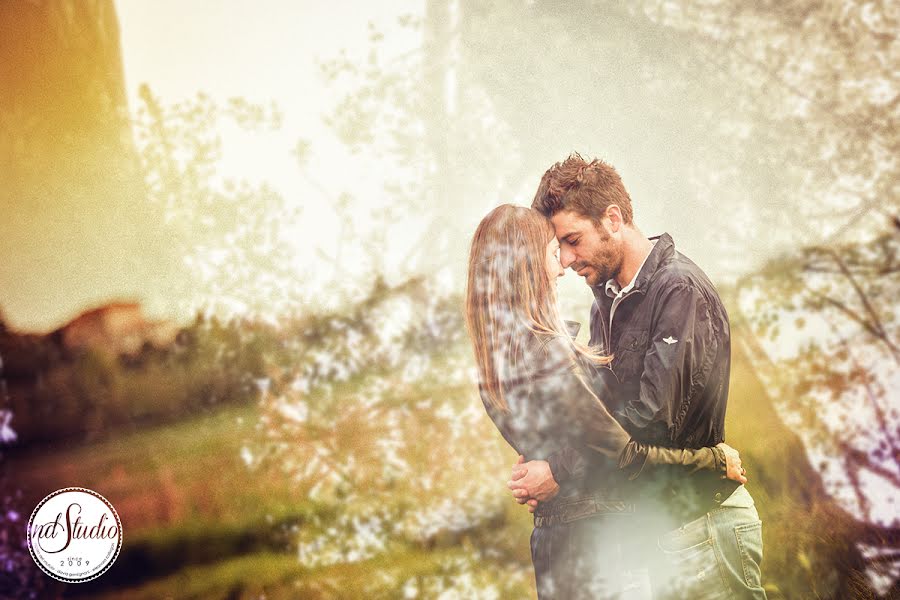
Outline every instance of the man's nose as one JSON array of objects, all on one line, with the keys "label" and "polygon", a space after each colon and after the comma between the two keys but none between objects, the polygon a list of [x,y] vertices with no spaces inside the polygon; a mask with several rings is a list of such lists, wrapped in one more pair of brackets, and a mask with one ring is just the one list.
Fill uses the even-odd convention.
[{"label": "man's nose", "polygon": [[575,254],[569,249],[563,248],[560,252],[560,262],[563,268],[567,268],[574,262],[575,258]]}]

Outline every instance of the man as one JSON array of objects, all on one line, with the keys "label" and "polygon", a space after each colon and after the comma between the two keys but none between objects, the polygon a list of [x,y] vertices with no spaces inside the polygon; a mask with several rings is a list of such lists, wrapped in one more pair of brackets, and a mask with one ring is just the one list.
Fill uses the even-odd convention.
[{"label": "man", "polygon": [[[576,154],[546,171],[531,206],[551,219],[560,245],[560,263],[585,278],[595,297],[590,319],[591,343],[614,355],[611,367],[622,385],[615,398],[601,398],[627,431],[638,441],[676,448],[697,448],[722,443],[730,369],[730,330],[727,313],[712,283],[700,268],[677,250],[668,233],[648,240],[635,225],[630,198],[614,168],[600,160],[586,161]],[[663,551],[664,560],[649,565],[654,576],[654,593],[667,592],[676,597],[766,598],[760,583],[761,527],[752,499],[743,486],[707,476],[680,477],[673,474],[657,477],[640,489],[642,520],[654,520],[656,532],[683,526],[654,540]],[[509,485],[518,501],[534,511],[538,501],[549,499],[568,476],[569,448],[543,460],[516,465]],[[696,554],[701,546],[710,550],[703,559]]]}]

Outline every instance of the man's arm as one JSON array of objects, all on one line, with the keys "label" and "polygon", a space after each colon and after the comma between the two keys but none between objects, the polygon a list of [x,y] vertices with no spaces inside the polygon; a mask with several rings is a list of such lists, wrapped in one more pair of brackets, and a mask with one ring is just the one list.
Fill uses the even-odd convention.
[{"label": "man's arm", "polygon": [[[639,469],[631,474],[631,479],[637,478],[645,464],[680,464],[685,467],[688,474],[704,469],[714,468],[722,473],[723,477],[745,484],[748,482],[738,451],[724,443],[717,444],[713,449],[713,464],[698,451],[649,447],[646,460],[637,464],[641,465]],[[512,478],[507,484],[518,504],[528,504],[530,513],[534,511],[539,501],[544,501],[553,497],[559,488],[554,479],[547,461],[537,460],[524,462],[524,457],[520,455],[517,463],[513,465]],[[641,444],[631,443],[625,453],[639,452]]]}]

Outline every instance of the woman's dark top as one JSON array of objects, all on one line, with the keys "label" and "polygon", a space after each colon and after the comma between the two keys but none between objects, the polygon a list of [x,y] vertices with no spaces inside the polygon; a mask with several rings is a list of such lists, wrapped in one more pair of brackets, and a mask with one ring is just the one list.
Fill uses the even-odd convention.
[{"label": "woman's dark top", "polygon": [[527,460],[552,460],[551,468],[560,486],[560,492],[550,501],[540,503],[536,513],[536,526],[541,517],[557,516],[563,522],[597,513],[631,512],[633,508],[628,480],[636,478],[647,465],[675,465],[686,474],[703,469],[718,471],[724,476],[726,464],[723,451],[718,448],[678,450],[646,445],[634,441],[611,415],[598,396],[611,398],[616,379],[610,369],[593,367],[577,359],[569,339],[522,330],[514,356],[498,365],[503,396],[510,410],[504,411],[493,408],[482,389],[481,395],[486,411],[509,444]]}]

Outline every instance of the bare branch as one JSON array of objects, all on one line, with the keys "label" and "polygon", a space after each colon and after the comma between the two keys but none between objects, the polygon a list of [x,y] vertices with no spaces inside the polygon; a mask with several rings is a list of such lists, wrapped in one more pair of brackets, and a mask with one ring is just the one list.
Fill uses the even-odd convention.
[{"label": "bare branch", "polygon": [[900,475],[871,460],[867,453],[852,446],[845,440],[838,439],[836,435],[832,434],[835,442],[838,448],[842,453],[844,458],[848,463],[848,475],[855,470],[867,470],[889,481],[896,487],[900,488]]}]

